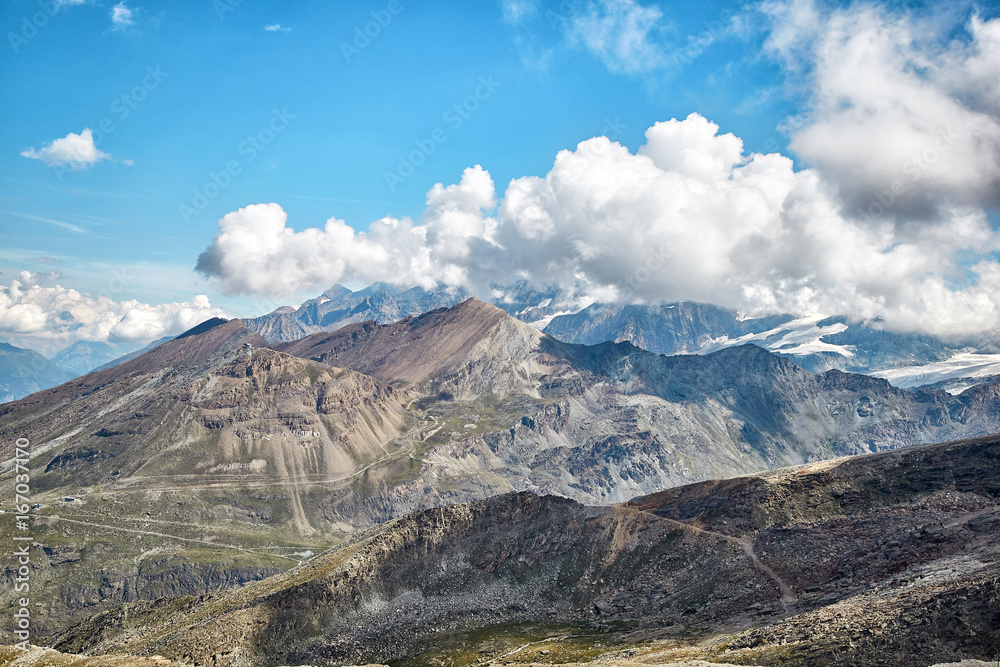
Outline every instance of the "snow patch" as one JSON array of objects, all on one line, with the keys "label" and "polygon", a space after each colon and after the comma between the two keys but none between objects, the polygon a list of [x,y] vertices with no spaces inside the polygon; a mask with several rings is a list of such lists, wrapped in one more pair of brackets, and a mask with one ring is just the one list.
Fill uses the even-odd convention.
[{"label": "snow patch", "polygon": [[[958,353],[944,361],[934,362],[918,366],[911,366],[874,372],[872,375],[886,380],[894,386],[901,388],[912,388],[953,379],[985,377],[993,375],[1000,375],[1000,354]],[[977,383],[971,382],[948,387],[947,392],[954,394],[958,394]]]},{"label": "snow patch", "polygon": [[549,325],[554,318],[564,315],[571,315],[580,311],[561,311],[546,316],[538,320],[537,320],[528,323],[542,332]]},{"label": "snow patch", "polygon": [[822,341],[822,337],[840,333],[848,329],[847,325],[840,322],[821,327],[817,324],[824,318],[820,316],[813,316],[790,321],[778,327],[761,333],[749,334],[735,338],[724,336],[714,339],[702,349],[702,353],[724,348],[756,342],[762,343],[766,349],[788,355],[808,355],[827,352],[841,355],[848,358],[854,357],[854,346],[832,344]]}]

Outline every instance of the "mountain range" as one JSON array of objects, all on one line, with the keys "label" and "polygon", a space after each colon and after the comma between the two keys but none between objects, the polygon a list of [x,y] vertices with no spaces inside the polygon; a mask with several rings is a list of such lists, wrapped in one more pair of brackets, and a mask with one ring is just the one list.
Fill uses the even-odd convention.
[{"label": "mountain range", "polygon": [[[989,344],[949,344],[927,335],[889,332],[876,323],[853,322],[844,317],[800,318],[786,314],[748,319],[726,308],[692,302],[652,305],[593,304],[575,313],[560,312],[556,307],[559,291],[535,289],[524,283],[496,288],[492,304],[562,341],[592,345],[604,342],[630,342],[638,347],[661,354],[706,354],[723,348],[752,343],[790,359],[803,368],[817,373],[832,369],[877,375],[904,389],[931,385],[955,394],[1000,375],[1000,354],[983,354],[994,350]],[[267,315],[246,319],[245,326],[272,343],[288,343],[318,332],[331,332],[348,325],[370,321],[385,325],[441,307],[451,307],[470,297],[464,289],[427,289],[375,283],[355,292],[339,284],[297,307],[282,307]],[[131,352],[110,343],[80,340],[52,357],[53,363],[75,377],[121,363],[145,352],[168,337]],[[66,380],[64,376],[39,377],[37,382],[23,386],[16,378],[32,373],[25,358],[9,358],[0,371],[0,383],[10,388],[0,399],[10,401]]]},{"label": "mountain range", "polygon": [[272,342],[286,342],[295,340],[320,331],[333,331],[349,324],[371,321],[383,324],[397,321],[405,317],[422,313],[440,307],[455,305],[468,297],[464,290],[458,289],[425,290],[419,287],[404,288],[386,283],[375,283],[355,292],[340,285],[335,285],[318,297],[307,301],[296,308],[284,307],[264,316],[245,319],[246,327]]},{"label": "mountain range", "polygon": [[[957,393],[991,375],[1000,375],[1000,355],[976,354],[994,349],[989,345],[947,343],[926,334],[891,332],[876,322],[854,322],[845,317],[798,317],[788,314],[751,318],[718,306],[689,302],[648,305],[634,305],[595,303],[575,313],[560,313],[554,306],[559,295],[556,291],[535,290],[523,284],[498,289],[492,304],[564,342],[593,345],[604,342],[628,342],[658,354],[705,354],[727,347],[751,343],[787,357],[807,370],[818,373],[833,369],[869,374],[878,373],[905,388],[950,381],[941,387]],[[247,326],[272,342],[290,342],[319,331],[334,331],[346,325],[368,321],[386,324],[439,307],[453,306],[469,297],[463,289],[430,291],[377,283],[355,292],[338,285],[296,309],[282,308],[268,315],[246,320]]]},{"label": "mountain range", "polygon": [[564,341],[591,344],[606,341],[627,341],[645,349],[662,354],[700,354],[739,344],[753,343],[789,358],[802,367],[817,373],[832,369],[866,373],[891,368],[918,366],[950,359],[960,348],[954,348],[928,335],[896,333],[878,328],[877,323],[850,322],[846,317],[798,318],[791,315],[779,315],[757,318],[745,318],[730,310],[705,304],[682,302],[673,304],[648,306],[634,305],[595,304],[577,313],[557,316],[544,328],[546,332]]},{"label": "mountain range", "polygon": [[50,359],[53,363],[76,376],[83,375],[126,354],[127,350],[110,343],[95,341],[88,341],[80,340],[59,352]]},{"label": "mountain range", "polygon": [[0,342],[0,403],[14,401],[37,391],[50,388],[95,370],[111,366],[144,353],[160,342],[170,339],[168,337],[153,343],[141,350],[127,352],[130,348],[104,342],[80,340],[58,352],[49,359],[34,351]]},{"label": "mountain range", "polygon": [[45,545],[48,564],[37,573],[37,582],[51,592],[38,626],[52,633],[114,604],[218,590],[273,575],[363,531],[412,512],[514,492],[557,495],[590,506],[614,504],[674,486],[774,468],[1000,431],[1000,385],[982,385],[956,396],[936,390],[904,391],[881,379],[832,370],[818,376],[754,344],[727,348],[708,355],[662,356],[625,343],[568,345],[488,304],[473,299],[389,324],[362,323],[273,345],[238,321],[213,320],[130,360],[0,407],[0,438],[33,442],[31,485],[39,503],[37,541]]},{"label": "mountain range", "polygon": [[0,403],[12,401],[37,391],[63,383],[72,378],[73,374],[59,367],[36,352],[0,342]]}]

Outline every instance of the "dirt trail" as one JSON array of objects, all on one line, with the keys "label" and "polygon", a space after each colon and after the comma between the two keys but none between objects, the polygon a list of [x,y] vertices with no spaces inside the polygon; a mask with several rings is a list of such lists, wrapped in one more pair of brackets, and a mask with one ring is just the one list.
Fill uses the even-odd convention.
[{"label": "dirt trail", "polygon": [[[754,550],[752,541],[746,537],[729,539],[739,544],[750,558],[756,567],[772,579],[778,586],[782,594],[781,602],[785,615],[792,615],[796,610],[798,599],[791,587],[771,568],[762,562],[756,554]],[[722,535],[718,533],[709,533],[715,535]]]},{"label": "dirt trail", "polygon": [[263,553],[242,547],[193,538],[187,538],[169,534],[132,528],[128,528],[121,526],[109,525],[64,518],[57,515],[38,515],[36,519],[62,522],[105,529],[159,537],[180,541],[202,544],[217,548],[229,549],[257,555],[262,555],[290,560],[298,564],[303,563],[299,559],[272,553]]},{"label": "dirt trail", "polygon": [[798,603],[798,599],[792,588],[771,568],[762,562],[753,548],[753,540],[748,537],[738,537],[704,529],[681,521],[657,515],[652,511],[634,508],[628,508],[653,517],[659,520],[668,522],[684,529],[722,539],[740,546],[758,570],[763,573],[777,585],[781,593],[781,602],[785,616],[795,614]]}]

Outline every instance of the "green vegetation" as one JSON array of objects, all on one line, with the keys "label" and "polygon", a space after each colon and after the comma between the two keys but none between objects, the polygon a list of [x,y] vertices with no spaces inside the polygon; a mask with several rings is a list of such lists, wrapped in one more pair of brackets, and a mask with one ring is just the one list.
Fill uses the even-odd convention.
[{"label": "green vegetation", "polygon": [[554,664],[588,661],[623,646],[621,639],[615,635],[603,634],[585,626],[576,626],[509,623],[460,632],[444,631],[433,634],[422,643],[414,657],[389,662],[390,667],[414,667],[433,666],[464,667],[481,664],[504,657],[502,662],[539,662]]}]

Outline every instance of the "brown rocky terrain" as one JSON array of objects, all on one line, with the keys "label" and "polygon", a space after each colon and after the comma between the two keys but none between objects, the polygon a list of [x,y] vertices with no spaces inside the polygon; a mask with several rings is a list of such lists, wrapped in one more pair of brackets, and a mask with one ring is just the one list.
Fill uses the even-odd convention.
[{"label": "brown rocky terrain", "polygon": [[372,661],[396,664],[498,664],[511,649],[540,664],[565,661],[570,654],[619,655],[641,664],[651,655],[753,665],[848,665],[929,664],[995,657],[1000,638],[1000,438],[990,437],[845,459],[674,489],[612,507],[586,507],[567,499],[523,493],[419,512],[377,527],[285,573],[228,592],[129,605],[96,616],[63,634],[54,647],[69,652],[157,655],[199,665],[338,665]]},{"label": "brown rocky terrain", "polygon": [[[1000,384],[978,387],[958,396],[933,391],[905,392],[877,379],[836,372],[816,376],[756,346],[737,347],[706,356],[663,357],[626,344],[572,345],[561,343],[481,302],[472,300],[390,325],[360,324],[271,349],[239,322],[211,321],[128,362],[0,407],[0,438],[9,443],[22,436],[33,442],[31,465],[37,551],[35,578],[47,591],[38,628],[43,636],[116,603],[214,592],[283,571],[369,528],[414,511],[523,491],[568,497],[586,505],[606,505],[681,484],[843,456],[1000,431]],[[4,476],[0,490],[11,498],[12,475]]]},{"label": "brown rocky terrain", "polygon": [[371,377],[296,358],[257,346],[263,341],[234,320],[163,344],[149,353],[116,368],[98,372],[0,408],[5,443],[27,437],[32,444],[31,497],[44,506],[33,512],[37,544],[34,577],[47,592],[38,631],[51,631],[70,618],[86,616],[97,605],[213,590],[268,576],[300,562],[299,553],[326,547],[351,529],[330,519],[330,505],[318,506],[316,494],[329,501],[329,487],[350,486],[369,465],[391,456],[406,457],[394,441],[415,426],[401,394]]},{"label": "brown rocky terrain", "polygon": [[292,342],[273,344],[274,348],[292,355],[356,370],[384,381],[411,384],[424,384],[424,393],[434,395],[443,392],[459,400],[478,399],[490,394],[501,397],[514,393],[538,395],[538,377],[555,371],[550,366],[568,372],[566,359],[542,355],[542,341],[548,338],[535,328],[510,317],[502,310],[475,299],[470,299],[450,308],[443,308],[384,325],[368,322],[350,325],[332,333],[317,333]]}]

